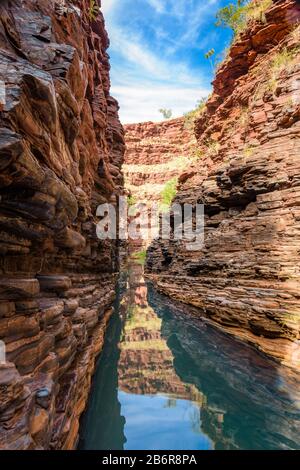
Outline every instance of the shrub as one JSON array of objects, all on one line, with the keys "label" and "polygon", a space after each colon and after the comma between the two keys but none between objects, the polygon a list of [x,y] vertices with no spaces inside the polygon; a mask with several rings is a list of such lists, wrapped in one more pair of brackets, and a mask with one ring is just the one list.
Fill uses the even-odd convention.
[{"label": "shrub", "polygon": [[217,72],[218,72],[224,62],[228,59],[230,52],[230,47],[226,47],[225,49],[216,56],[215,63],[215,68]]},{"label": "shrub", "polygon": [[222,8],[217,12],[216,19],[217,19],[216,26],[228,27],[232,30],[234,34],[238,34],[240,30],[243,23],[243,18],[245,10],[245,0],[237,0],[236,4],[232,3]]},{"label": "shrub", "polygon": [[295,61],[297,55],[300,51],[300,47],[297,46],[289,50],[285,47],[274,55],[268,64],[268,67],[266,71],[267,82],[258,85],[253,98],[254,102],[259,99],[262,99],[264,95],[267,91],[272,93],[274,96],[278,86],[278,82],[280,75],[284,70],[289,73],[291,68]]},{"label": "shrub", "polygon": [[132,256],[133,259],[139,264],[144,265],[146,262],[147,255],[147,251],[145,250],[141,250],[141,251],[133,253]]},{"label": "shrub", "polygon": [[136,199],[133,195],[129,195],[127,198],[127,203],[129,207],[131,207],[135,205],[136,203],[137,205],[137,201]]},{"label": "shrub", "polygon": [[195,162],[199,160],[204,156],[204,152],[203,149],[199,148],[195,148],[195,149],[192,156],[192,161]]},{"label": "shrub", "polygon": [[234,37],[241,33],[246,27],[249,22],[258,20],[264,22],[265,22],[265,12],[272,4],[274,0],[237,0],[236,3],[230,3],[229,5],[222,8],[218,11],[216,16],[217,20],[216,25],[219,26],[228,27],[234,32]]},{"label": "shrub", "polygon": [[218,153],[220,149],[220,144],[219,142],[212,139],[208,139],[205,143],[206,148],[209,156],[216,156]]},{"label": "shrub", "polygon": [[173,200],[177,193],[177,190],[178,178],[176,177],[166,182],[165,186],[160,195],[161,197],[161,203],[164,208],[169,208],[171,205]]},{"label": "shrub", "polygon": [[202,98],[202,99],[198,101],[195,109],[189,112],[184,115],[184,125],[186,129],[192,130],[194,127],[195,120],[203,113],[206,107],[207,98]]},{"label": "shrub", "polygon": [[248,145],[244,148],[243,153],[243,155],[247,158],[252,156],[255,153],[256,147],[252,145]]},{"label": "shrub", "polygon": [[97,18],[99,14],[100,10],[100,8],[97,0],[90,0],[89,13],[89,20],[91,21],[95,21]]},{"label": "shrub", "polygon": [[170,109],[166,109],[163,108],[159,109],[159,112],[163,115],[164,119],[170,119],[172,116],[172,110]]},{"label": "shrub", "polygon": [[270,65],[270,69],[273,74],[278,76],[285,69],[289,69],[294,60],[295,56],[299,52],[300,48],[298,47],[288,50],[286,47],[276,54],[272,60]]},{"label": "shrub", "polygon": [[247,106],[242,106],[240,109],[240,114],[237,121],[236,126],[237,127],[241,127],[246,128],[249,124],[250,117],[249,112],[249,107]]}]

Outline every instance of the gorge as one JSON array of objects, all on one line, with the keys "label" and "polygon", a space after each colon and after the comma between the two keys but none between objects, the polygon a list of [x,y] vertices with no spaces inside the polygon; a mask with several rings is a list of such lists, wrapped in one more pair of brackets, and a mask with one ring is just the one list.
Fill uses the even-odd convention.
[{"label": "gorge", "polygon": [[[0,338],[5,358],[0,357],[0,450],[145,449],[266,449],[299,449],[300,288],[300,4],[294,0],[273,0],[234,40],[224,61],[217,68],[212,95],[191,114],[161,122],[145,122],[121,126],[118,103],[110,94],[109,40],[100,4],[86,0],[3,0],[0,5]],[[108,203],[117,208],[119,196],[127,196],[130,205],[162,203],[166,192],[172,193],[172,203],[205,205],[205,241],[202,250],[188,251],[184,240],[160,238],[125,242],[97,238],[97,206]]]},{"label": "gorge", "polygon": [[5,85],[5,98],[1,112],[1,127],[0,224],[1,230],[0,253],[0,336],[5,345],[7,362],[0,365],[0,447],[6,449],[71,449],[76,446],[80,415],[85,407],[96,357],[102,348],[105,327],[110,315],[118,269],[118,249],[115,241],[98,241],[96,234],[96,207],[103,202],[116,203],[124,188],[121,168],[125,148],[123,130],[118,118],[118,105],[110,95],[109,64],[106,50],[109,43],[101,11],[95,20],[91,17],[89,1],[60,2],[47,0],[37,2],[30,1],[3,1],[0,6],[0,79]]},{"label": "gorge", "polygon": [[181,241],[154,241],[148,252],[148,270],[152,279],[161,291],[179,300],[200,308],[199,315],[203,315],[226,331],[245,340],[280,362],[298,368],[299,346],[299,265],[299,191],[300,111],[299,28],[298,24],[300,7],[294,2],[274,2],[265,13],[265,21],[245,30],[231,48],[227,58],[217,71],[213,93],[195,122],[195,132],[201,157],[179,179],[179,189],[174,202],[182,205],[186,203],[203,203],[205,207],[205,245],[200,252],[188,252]]}]

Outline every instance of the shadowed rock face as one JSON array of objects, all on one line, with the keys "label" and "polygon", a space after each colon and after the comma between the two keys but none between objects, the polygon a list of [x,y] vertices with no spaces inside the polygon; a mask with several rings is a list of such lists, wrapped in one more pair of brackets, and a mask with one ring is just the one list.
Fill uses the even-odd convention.
[{"label": "shadowed rock face", "polygon": [[214,84],[214,91],[204,112],[197,121],[195,127],[199,150],[202,156],[182,181],[175,203],[205,203],[206,219],[205,245],[200,252],[187,251],[184,244],[174,241],[169,242],[155,241],[149,250],[148,270],[161,291],[183,302],[199,307],[198,315],[207,317],[227,331],[251,343],[280,362],[299,368],[299,337],[300,307],[299,284],[300,248],[299,235],[300,167],[299,163],[300,141],[300,76],[299,25],[300,12],[299,1],[276,1],[266,13],[266,19],[252,24],[231,47],[228,58],[218,70]]},{"label": "shadowed rock face", "polygon": [[201,429],[210,437],[216,450],[232,449],[299,449],[299,374],[286,367],[279,366],[248,346],[213,327],[205,321],[199,321],[197,309],[184,305],[175,303],[166,297],[157,294],[151,287],[149,293],[150,304],[162,321],[161,333],[174,357],[174,369],[183,382],[195,386],[204,398],[201,403]]},{"label": "shadowed rock face", "polygon": [[123,130],[118,118],[118,103],[110,96],[109,63],[106,51],[109,43],[101,11],[91,18],[89,1],[42,0],[3,1],[0,6],[0,233],[0,339],[5,342],[7,363],[0,365],[0,449],[72,449],[77,443],[78,419],[85,407],[96,356],[102,348],[105,326],[111,313],[110,306],[114,297],[115,273],[118,269],[116,245],[112,242],[99,242],[96,236],[96,206],[105,202],[116,203],[116,196],[122,192],[123,180],[120,169],[125,148]]}]

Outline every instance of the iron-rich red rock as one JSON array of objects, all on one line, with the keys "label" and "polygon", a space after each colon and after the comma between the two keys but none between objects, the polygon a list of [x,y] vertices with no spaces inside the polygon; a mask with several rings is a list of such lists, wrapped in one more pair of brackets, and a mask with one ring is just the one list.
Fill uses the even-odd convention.
[{"label": "iron-rich red rock", "polygon": [[175,199],[179,204],[200,202],[204,204],[206,213],[205,246],[199,251],[188,251],[184,243],[177,241],[153,243],[148,252],[148,270],[160,290],[180,301],[199,307],[199,314],[228,332],[252,344],[278,361],[296,368],[300,366],[299,326],[300,322],[299,268],[300,264],[299,212],[300,196],[300,117],[299,106],[300,100],[299,31],[300,6],[293,0],[279,0],[266,13],[266,21],[253,22],[232,46],[227,59],[218,70],[214,84],[214,91],[195,127],[199,150],[202,156],[189,173],[181,178],[179,191]]},{"label": "iron-rich red rock", "polygon": [[[118,118],[118,104],[110,95],[109,62],[106,50],[109,43],[101,10],[95,19],[90,17],[88,1],[18,0],[13,2],[2,0],[0,7],[0,80],[5,83],[6,100],[0,115],[0,337],[5,342],[7,363],[0,367],[0,449],[71,449],[76,446],[79,418],[85,407],[93,373],[95,359],[102,347],[105,327],[111,312],[110,307],[114,296],[115,274],[118,267],[116,242],[99,242],[96,236],[96,208],[99,203],[114,201],[123,190],[121,168],[125,148],[123,130]],[[47,390],[47,398],[43,397],[43,391]]]},{"label": "iron-rich red rock", "polygon": [[196,142],[191,129],[186,126],[184,117],[158,123],[149,122],[125,125],[126,149],[123,168],[126,186],[136,201],[152,202],[155,200],[159,201],[161,192],[168,181],[179,176],[191,163],[195,149]]}]

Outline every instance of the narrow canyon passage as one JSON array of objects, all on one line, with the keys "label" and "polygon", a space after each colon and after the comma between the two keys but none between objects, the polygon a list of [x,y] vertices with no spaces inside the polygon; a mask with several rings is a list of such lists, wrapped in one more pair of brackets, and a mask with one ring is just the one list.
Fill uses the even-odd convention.
[{"label": "narrow canyon passage", "polygon": [[[126,70],[115,65],[116,49],[129,61],[137,60],[147,73],[152,55],[117,38],[123,28],[110,30],[112,20],[118,16],[132,19],[129,10],[123,15],[121,5],[145,3],[149,11],[154,1],[46,0],[0,0],[0,450],[145,449],[181,450],[232,449],[300,449],[300,15],[300,0],[234,0],[235,6],[223,0],[210,2],[223,8],[214,14],[230,32],[230,41],[221,40],[223,58],[220,63],[214,48],[204,55],[201,66],[196,43],[198,73],[207,71],[208,57],[212,67],[206,98],[197,77],[195,108],[184,102],[181,112],[158,108],[165,121],[149,122],[148,108],[143,109],[143,122],[130,123],[123,118],[123,105],[134,95],[141,107],[149,95],[159,96],[156,86],[128,88]],[[157,208],[156,228],[166,223],[167,238],[161,233],[132,239],[127,228],[138,219],[143,206],[147,217]],[[183,235],[186,220],[195,228],[197,207],[201,206],[203,242],[191,251]],[[141,232],[153,227],[148,218],[136,224]],[[206,27],[200,20],[197,26],[202,39]],[[157,11],[151,26],[161,27]],[[163,75],[177,75],[162,66]],[[183,41],[186,55],[193,46]],[[185,207],[191,208],[189,217],[185,218]],[[129,109],[138,118],[140,109]],[[156,61],[149,72],[157,72]],[[116,87],[116,74],[122,85]],[[157,106],[168,106],[157,99]],[[174,204],[180,212],[178,221]]]},{"label": "narrow canyon passage", "polygon": [[140,449],[157,450],[258,449],[300,449],[300,410],[299,377],[287,369],[278,367],[250,347],[229,337],[215,328],[196,319],[192,310],[157,293],[151,284],[145,281],[143,266],[130,259],[120,278],[114,314],[108,329],[102,354],[98,362],[87,410],[81,422],[79,449],[89,450],[136,450]]}]

